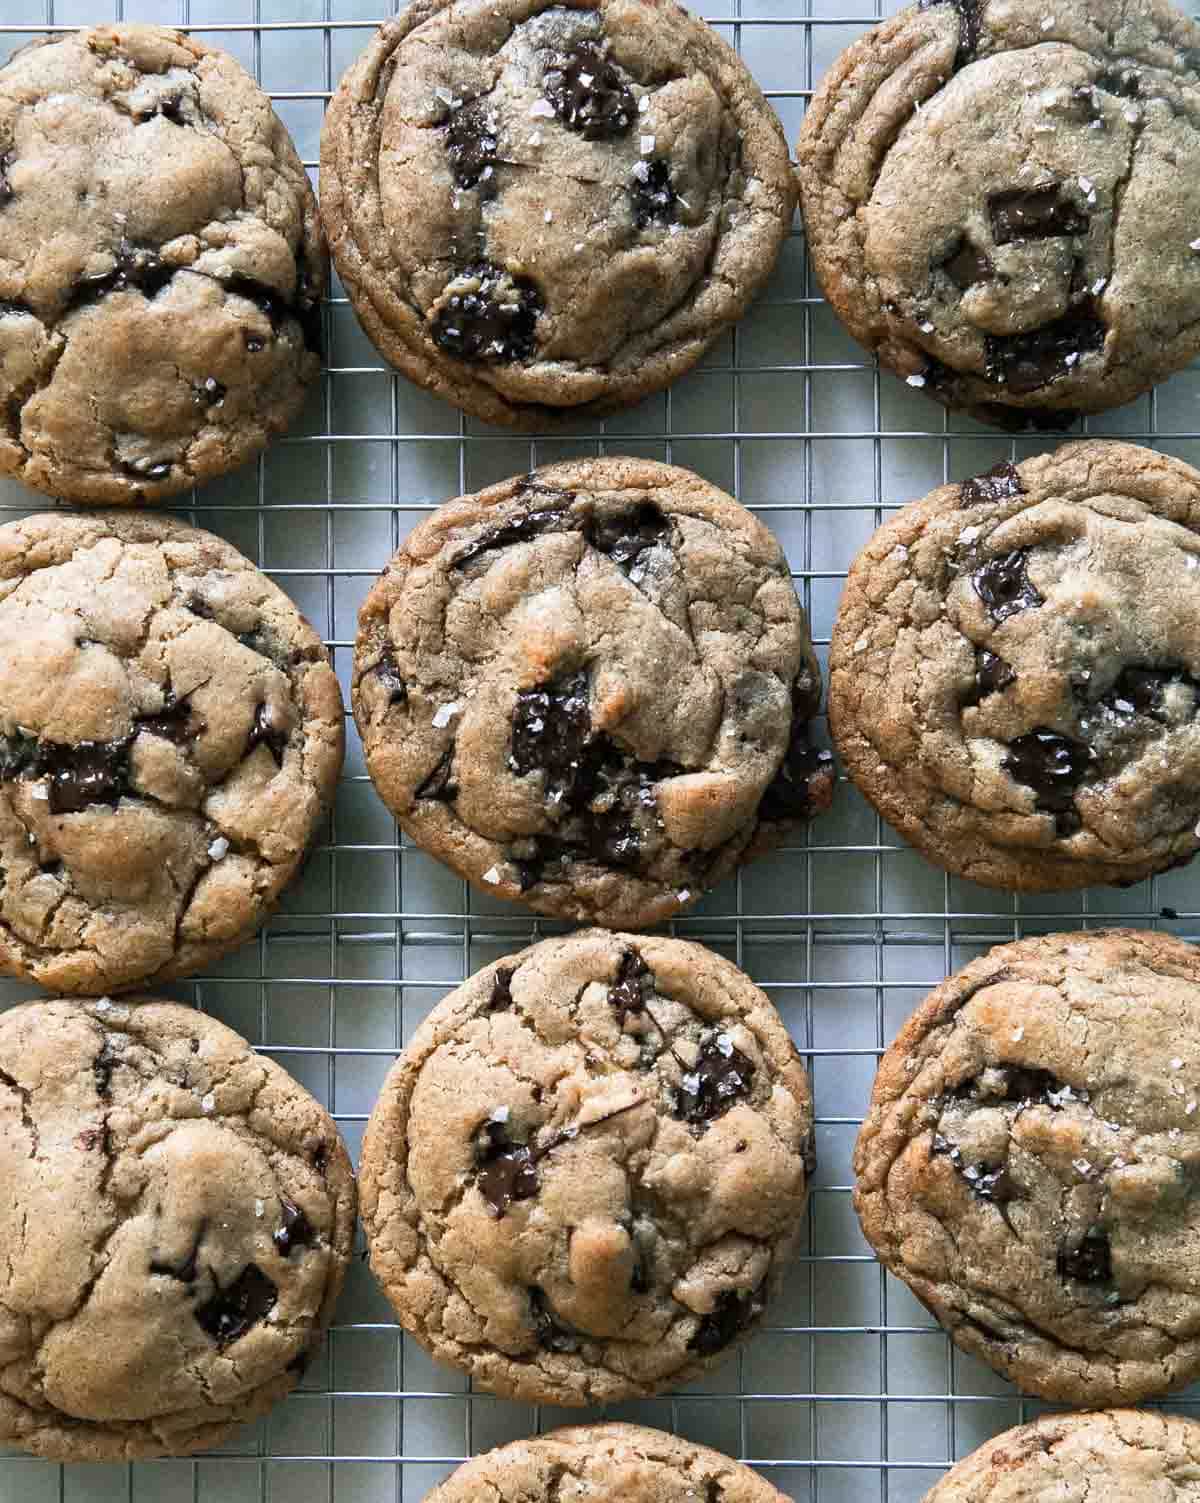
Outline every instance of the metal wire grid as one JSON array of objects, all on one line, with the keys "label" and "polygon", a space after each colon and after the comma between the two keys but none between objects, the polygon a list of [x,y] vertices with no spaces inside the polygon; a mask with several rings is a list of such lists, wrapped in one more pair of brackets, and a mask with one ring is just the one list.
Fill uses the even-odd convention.
[{"label": "metal wire grid", "polygon": [[[810,1065],[817,1105],[819,1168],[809,1213],[806,1248],[764,1330],[733,1360],[681,1394],[608,1412],[677,1431],[749,1460],[788,1496],[817,1503],[916,1503],[951,1460],[1038,1409],[982,1365],[956,1352],[905,1288],[881,1272],[860,1236],[850,1204],[849,1156],[879,1052],[927,988],[989,945],[1011,937],[1115,921],[1197,935],[1200,897],[1196,876],[1180,871],[1129,889],[1019,900],[944,876],[905,848],[847,785],[802,842],[747,869],[669,927],[729,955],[772,994]],[[765,298],[695,373],[658,399],[571,438],[521,440],[463,418],[389,371],[362,335],[339,287],[325,310],[329,365],[303,422],[254,466],[193,496],[180,514],[227,537],[275,577],[323,631],[346,689],[357,608],[375,574],[416,519],[441,500],[552,459],[583,453],[628,452],[686,464],[728,489],[772,526],[786,547],[822,656],[848,561],[890,510],[934,485],[1043,448],[949,417],[865,360],[814,292],[798,231]],[[557,928],[472,891],[402,839],[372,791],[350,721],[350,751],[335,810],[302,880],[258,941],[174,994],[222,1018],[278,1059],[329,1107],[356,1155],[364,1122],[395,1052],[431,1005],[478,966]],[[461,1459],[500,1442],[594,1414],[515,1405],[472,1392],[401,1334],[362,1263],[354,1265],[327,1345],[301,1387],[274,1414],[209,1459],[69,1468],[0,1453],[0,1503],[415,1503]],[[315,177],[321,114],[332,88],[382,17],[379,0],[0,0],[0,56],[47,30],[122,18],[181,25],[234,53],[268,89]],[[794,136],[814,79],[861,30],[897,5],[847,15],[834,0],[736,0],[706,18],[743,54]],[[1192,370],[1088,431],[1137,439],[1200,464],[1200,371]],[[6,519],[39,507],[19,486],[0,482],[0,512]],[[34,992],[0,982],[0,1006]],[[1171,1407],[1196,1409],[1190,1393]]]}]

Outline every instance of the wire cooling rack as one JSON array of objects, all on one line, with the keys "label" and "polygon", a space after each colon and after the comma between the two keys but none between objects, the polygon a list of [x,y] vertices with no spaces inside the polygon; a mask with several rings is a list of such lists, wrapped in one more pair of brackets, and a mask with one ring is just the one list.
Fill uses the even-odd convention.
[{"label": "wire cooling rack", "polygon": [[[833,810],[799,843],[751,866],[670,927],[731,957],[771,994],[812,1069],[820,1160],[802,1254],[764,1329],[734,1359],[680,1394],[607,1412],[682,1433],[752,1462],[783,1492],[806,1503],[916,1503],[952,1460],[1038,1409],[980,1363],[957,1352],[903,1285],[883,1274],[860,1235],[850,1202],[850,1154],[879,1053],[929,986],[992,944],[1012,937],[1115,921],[1198,936],[1200,875],[1179,871],[1128,890],[1018,899],[949,878],[906,849],[848,784],[841,784]],[[567,438],[521,440],[466,419],[387,369],[359,329],[339,286],[326,309],[328,367],[303,420],[256,465],[197,493],[178,512],[232,541],[278,580],[324,634],[347,689],[357,609],[374,576],[418,518],[443,500],[554,459],[599,452],[630,453],[685,464],[736,495],[774,529],[787,550],[822,656],[848,562],[888,513],[936,485],[1045,448],[1047,440],[1013,440],[941,410],[867,361],[816,294],[797,231],[764,298],[697,370],[664,396]],[[174,994],[221,1018],[280,1061],[330,1108],[355,1157],[377,1090],[398,1049],[431,1006],[473,969],[557,928],[475,892],[404,841],[369,784],[351,721],[348,757],[334,813],[300,882],[259,940]],[[479,1395],[401,1334],[364,1264],[354,1262],[329,1340],[297,1393],[211,1458],[71,1468],[0,1453],[0,1503],[412,1503],[475,1451],[601,1411],[555,1411]],[[0,56],[49,29],[120,19],[178,24],[233,53],[269,90],[315,180],[325,99],[389,7],[388,0],[0,0]],[[814,78],[885,9],[826,0],[710,0],[706,18],[743,54],[794,140]],[[1088,431],[1139,440],[1200,465],[1200,370],[1191,370]],[[20,487],[0,482],[0,518],[42,507]],[[0,982],[0,1006],[33,992]]]}]

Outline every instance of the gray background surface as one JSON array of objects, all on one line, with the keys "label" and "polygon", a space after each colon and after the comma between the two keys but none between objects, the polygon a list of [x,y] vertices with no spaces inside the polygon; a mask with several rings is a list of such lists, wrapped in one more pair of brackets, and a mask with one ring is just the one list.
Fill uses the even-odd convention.
[{"label": "gray background surface", "polygon": [[[733,958],[770,992],[810,1063],[818,1114],[819,1167],[802,1256],[762,1332],[730,1363],[679,1395],[611,1410],[609,1415],[663,1426],[754,1462],[784,1494],[815,1503],[916,1503],[954,1457],[1037,1410],[981,1364],[958,1354],[904,1287],[881,1272],[862,1239],[850,1204],[850,1152],[879,1051],[930,985],[999,939],[1118,920],[1197,936],[1200,871],[1181,871],[1130,889],[1018,900],[946,877],[904,847],[845,783],[830,814],[814,825],[809,840],[752,866],[671,927]],[[633,453],[686,464],[735,494],[775,530],[786,548],[823,657],[846,566],[886,514],[935,485],[1047,447],[1046,439],[1012,440],[942,410],[867,361],[813,291],[798,230],[764,298],[698,370],[665,395],[568,439],[530,442],[467,420],[384,367],[336,286],[326,314],[328,369],[298,427],[257,464],[190,497],[177,511],[240,546],[296,599],[328,641],[347,688],[357,609],[375,574],[419,516],[443,500],[551,459],[598,452]],[[334,815],[302,880],[259,940],[175,994],[218,1016],[278,1059],[330,1108],[356,1157],[365,1120],[397,1050],[431,1006],[470,971],[552,929],[468,888],[405,842],[369,784],[351,722],[347,763]],[[364,1264],[355,1262],[327,1345],[295,1395],[211,1459],[67,1468],[0,1453],[0,1503],[415,1503],[465,1455],[591,1413],[538,1409],[481,1396],[402,1336]],[[315,180],[322,113],[330,89],[366,43],[389,0],[0,0],[0,59],[44,29],[125,18],[183,25],[238,57],[272,94]],[[811,83],[883,10],[831,0],[712,0],[703,13],[743,55],[795,138]],[[1138,404],[1090,423],[1090,432],[1138,439],[1200,466],[1200,370],[1187,371]],[[44,505],[18,486],[0,481],[0,521]],[[34,993],[0,982],[0,1006]]]}]

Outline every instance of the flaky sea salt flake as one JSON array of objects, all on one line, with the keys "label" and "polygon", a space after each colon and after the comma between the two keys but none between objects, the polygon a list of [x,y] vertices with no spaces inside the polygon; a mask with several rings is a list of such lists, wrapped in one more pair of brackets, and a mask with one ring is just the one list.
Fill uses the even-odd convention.
[{"label": "flaky sea salt flake", "polygon": [[32,798],[38,801],[48,801],[49,797],[49,789],[47,784],[42,781],[33,785],[31,789],[31,794]]},{"label": "flaky sea salt flake", "polygon": [[208,854],[213,861],[220,861],[226,856],[230,848],[230,843],[227,838],[221,836],[214,840],[208,847]]},{"label": "flaky sea salt flake", "polygon": [[640,136],[639,148],[641,155],[646,156],[652,154],[655,148],[656,142],[656,136],[644,134]]},{"label": "flaky sea salt flake", "polygon": [[215,1096],[211,1091],[202,1098],[201,1103],[202,1111],[206,1114],[212,1114],[215,1110],[216,1105],[215,1100]]},{"label": "flaky sea salt flake", "polygon": [[497,866],[493,864],[483,875],[482,880],[490,884],[495,885],[499,884],[502,880],[501,874]]},{"label": "flaky sea salt flake", "polygon": [[906,377],[907,384],[913,387],[920,388],[925,386],[926,382],[925,376],[918,374],[913,374]]},{"label": "flaky sea salt flake", "polygon": [[432,720],[432,727],[440,729],[446,727],[454,717],[460,713],[463,707],[461,702],[456,701],[445,704],[439,707]]},{"label": "flaky sea salt flake", "polygon": [[554,112],[552,104],[544,98],[539,98],[531,105],[529,113],[532,118],[553,118]]}]

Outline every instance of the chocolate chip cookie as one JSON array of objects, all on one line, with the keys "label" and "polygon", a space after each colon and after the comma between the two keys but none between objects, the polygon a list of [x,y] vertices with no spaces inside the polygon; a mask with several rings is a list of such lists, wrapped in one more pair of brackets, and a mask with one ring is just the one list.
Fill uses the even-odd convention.
[{"label": "chocolate chip cookie", "polygon": [[1192,858],[1200,844],[1200,474],[1183,463],[1132,445],[1089,441],[951,485],[905,507],[876,533],[851,569],[831,641],[830,716],[838,749],[852,778],[881,813],[932,861],[976,882],[1025,892],[1077,888],[1096,882],[1130,883]]},{"label": "chocolate chip cookie", "polygon": [[349,1159],[327,1112],[278,1065],[254,1053],[240,1035],[187,1007],[138,999],[138,1004],[45,1002],[14,1008],[0,1017],[0,1394],[0,1441],[60,1461],[98,1461],[180,1454],[217,1445],[238,1425],[260,1415],[293,1388],[332,1314],[354,1239],[355,1189]]},{"label": "chocolate chip cookie", "polygon": [[319,303],[326,284],[326,252],[313,193],[290,139],[263,92],[230,56],[167,28],[121,24],[50,38],[18,52],[0,72],[0,470],[40,490],[78,502],[116,504],[155,502],[241,465],[288,426],[318,372]]},{"label": "chocolate chip cookie", "polygon": [[366,1132],[361,1169],[364,1219],[374,1270],[404,1326],[436,1357],[468,1371],[476,1385],[505,1396],[569,1405],[614,1402],[684,1383],[718,1362],[755,1323],[799,1238],[812,1164],[812,1108],[804,1066],[770,1001],[735,966],[694,943],[592,931],[543,942],[477,973],[433,1010],[389,1074]]},{"label": "chocolate chip cookie", "polygon": [[341,694],[321,640],[286,596],[230,545],[207,533],[163,517],[127,512],[85,516],[43,515],[0,527],[0,969],[60,991],[96,994],[179,977],[198,969],[253,935],[296,870],[336,783],[344,744]]},{"label": "chocolate chip cookie", "polygon": [[1067,1499],[1103,1499],[1105,1503],[1179,1503],[1197,1498],[1200,1473],[1200,1425],[1178,1415],[1119,1409],[1096,1413],[1048,1416],[1005,1432],[961,1461],[926,1497],[923,1503],[1061,1503]]},{"label": "chocolate chip cookie", "polygon": [[1031,1393],[1079,1405],[1131,1402],[1184,1385],[1200,1375],[1200,1298],[1191,1250],[1200,1228],[1200,951],[1170,936],[1115,930],[1041,937],[995,948],[932,991],[883,1057],[854,1157],[855,1203],[865,1234],[886,1267],[905,1281],[960,1345]]},{"label": "chocolate chip cookie", "polygon": [[361,608],[352,699],[369,773],[410,837],[485,890],[555,916],[639,928],[668,917],[829,804],[833,782],[831,754],[809,747],[808,724],[820,701],[820,674],[782,552],[772,535],[730,497],[685,470],[633,459],[599,459],[555,465],[449,503],[413,531]]},{"label": "chocolate chip cookie", "polygon": [[883,23],[842,54],[808,108],[797,149],[812,262],[826,295],[852,333],[894,371],[948,406],[1004,426],[1065,427],[1077,416],[1127,403],[1200,353],[1200,40],[1200,27],[1162,0],[928,0]]},{"label": "chocolate chip cookie", "polygon": [[553,1503],[561,1497],[580,1503],[699,1503],[699,1499],[723,1503],[787,1503],[783,1496],[748,1468],[722,1454],[662,1432],[635,1425],[614,1423],[571,1427],[507,1445],[470,1460],[428,1496],[426,1503],[476,1503],[485,1496],[497,1503]]},{"label": "chocolate chip cookie", "polygon": [[385,357],[413,380],[487,421],[535,429],[560,416],[593,416],[638,401],[681,376],[743,311],[769,276],[793,218],[794,188],[782,127],[747,71],[725,40],[668,0],[604,0],[570,8],[544,0],[420,0],[383,28],[343,80],[326,116],[321,153],[321,209],[339,273],[364,328]]}]

